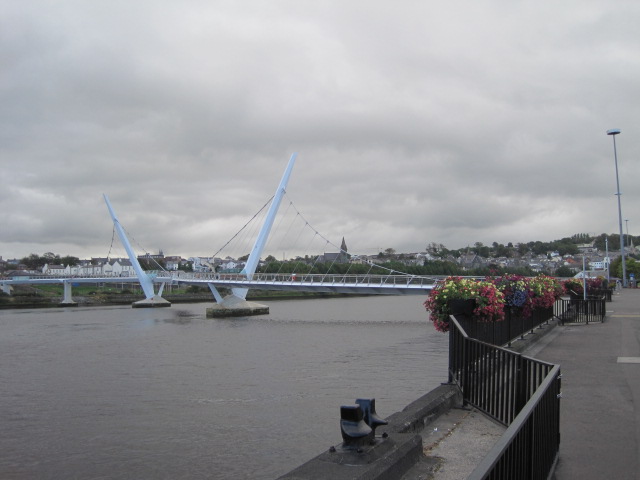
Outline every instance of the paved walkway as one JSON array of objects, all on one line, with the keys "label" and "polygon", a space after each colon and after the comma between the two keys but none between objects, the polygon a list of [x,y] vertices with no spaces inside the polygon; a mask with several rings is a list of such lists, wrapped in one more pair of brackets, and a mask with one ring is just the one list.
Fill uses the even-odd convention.
[{"label": "paved walkway", "polygon": [[[434,423],[429,425],[422,433],[425,455],[436,459],[438,463],[433,467],[431,476],[415,477],[415,479],[444,480],[458,480],[467,478],[476,467],[485,457],[504,433],[505,427],[474,409],[452,409],[451,411],[437,419]],[[409,477],[401,480],[415,480]]]},{"label": "paved walkway", "polygon": [[[588,480],[595,479],[640,480],[640,289],[627,289],[613,296],[613,301],[607,304],[607,317],[605,323],[578,324],[558,326],[524,351],[525,355],[562,365],[561,444],[554,480]],[[454,409],[428,426],[422,433],[425,453],[432,460],[415,466],[401,480],[456,480],[466,478],[501,436],[504,428],[474,410]]]},{"label": "paved walkway", "polygon": [[540,359],[560,364],[562,371],[561,440],[559,458],[555,476],[556,480],[591,479],[640,479],[639,463],[640,429],[640,289],[626,289],[613,297],[613,301],[607,304],[607,317],[605,322],[586,325],[566,325],[557,329],[525,353]]}]

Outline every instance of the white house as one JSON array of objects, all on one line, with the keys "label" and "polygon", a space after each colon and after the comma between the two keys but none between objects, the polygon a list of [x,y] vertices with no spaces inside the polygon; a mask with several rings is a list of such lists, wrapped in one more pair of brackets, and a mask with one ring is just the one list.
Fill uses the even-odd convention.
[{"label": "white house", "polygon": [[212,258],[202,257],[189,257],[189,262],[191,262],[193,267],[193,272],[209,272],[213,270],[211,266],[212,262]]},{"label": "white house", "polygon": [[177,271],[179,266],[182,262],[182,258],[179,256],[165,256],[164,260],[165,262],[165,266],[166,270],[173,271]]},{"label": "white house", "polygon": [[77,267],[77,271],[76,275],[83,276],[103,276],[103,265],[85,264],[87,265],[81,265]]},{"label": "white house", "polygon": [[103,273],[105,276],[124,277],[131,276],[135,276],[135,271],[129,259],[113,259],[103,265]]},{"label": "white house", "polygon": [[608,257],[604,257],[602,260],[598,261],[590,261],[589,264],[589,268],[592,270],[605,270],[607,269],[610,262]]},{"label": "white house", "polygon": [[45,264],[42,268],[42,273],[46,275],[55,276],[62,276],[64,275],[66,270],[64,265],[53,265]]},{"label": "white house", "polygon": [[245,265],[243,263],[239,263],[234,261],[228,261],[221,264],[220,265],[221,270],[232,270],[241,268]]}]

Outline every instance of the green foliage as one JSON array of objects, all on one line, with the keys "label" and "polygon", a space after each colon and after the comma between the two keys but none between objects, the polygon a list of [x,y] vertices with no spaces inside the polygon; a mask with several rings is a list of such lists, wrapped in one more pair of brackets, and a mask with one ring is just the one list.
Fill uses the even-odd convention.
[{"label": "green foliage", "polygon": [[[426,248],[427,253],[435,257],[444,258],[450,255],[456,258],[463,254],[471,251],[485,258],[505,257],[511,258],[528,254],[542,255],[557,251],[561,256],[568,255],[575,255],[579,253],[578,245],[594,242],[594,247],[602,251],[605,251],[605,239],[608,239],[609,251],[619,250],[619,235],[611,234],[602,234],[594,238],[585,232],[549,242],[535,241],[515,244],[508,242],[506,246],[494,241],[491,246],[487,246],[480,242],[475,242],[474,247],[466,247],[455,250],[449,250],[444,245],[433,242],[429,243]],[[636,245],[640,245],[640,237],[627,236],[625,242],[628,246],[630,239]]]},{"label": "green foliage", "polygon": [[61,265],[70,266],[76,265],[80,262],[78,257],[68,255],[60,258],[60,256],[51,252],[47,252],[41,256],[37,254],[33,253],[26,257],[20,258],[20,263],[25,264],[29,270],[40,270],[45,264],[54,265]]},{"label": "green foliage", "polygon": [[574,234],[571,238],[570,241],[576,244],[583,244],[590,243],[593,241],[593,237],[586,233],[582,233],[578,234]]},{"label": "green foliage", "polygon": [[196,285],[191,285],[187,287],[186,292],[187,293],[191,294],[204,293],[208,291],[208,289],[207,288]]},{"label": "green foliage", "polygon": [[[627,278],[632,272],[636,278],[640,278],[640,262],[639,262],[632,258],[625,258]],[[610,269],[611,275],[615,277],[622,278],[622,261],[621,257],[617,257],[616,259],[611,262]]]},{"label": "green foliage", "polygon": [[462,273],[461,267],[457,264],[452,262],[439,260],[426,263],[422,268],[422,273],[417,273],[411,272],[412,274],[433,275],[458,275]]},{"label": "green foliage", "polygon": [[21,259],[20,262],[28,267],[26,268],[33,270],[40,269],[48,262],[44,258],[34,253],[33,253],[28,256]]},{"label": "green foliage", "polygon": [[54,265],[77,265],[80,258],[68,255],[64,257],[59,257],[61,256],[51,252],[47,252],[41,256],[37,254],[33,253],[26,257],[20,259],[20,263],[26,265],[28,269],[35,270],[40,270],[45,264]]},{"label": "green foliage", "polygon": [[281,262],[275,261],[266,264],[257,268],[257,273],[312,273],[312,266],[307,263],[302,261],[296,262]]},{"label": "green foliage", "polygon": [[497,242],[492,243],[493,249],[493,256],[498,257],[502,257],[511,258],[514,253],[514,249],[511,243],[509,245],[511,246],[506,246],[502,244],[498,244]]},{"label": "green foliage", "polygon": [[443,244],[439,244],[434,242],[430,242],[426,248],[426,252],[435,257],[445,258],[453,252],[446,248]]},{"label": "green foliage", "polygon": [[193,272],[193,264],[189,262],[190,263],[180,263],[178,266],[178,270],[188,272]]},{"label": "green foliage", "polygon": [[79,258],[74,256],[73,256],[68,255],[63,257],[59,258],[60,264],[67,266],[74,266],[79,264]]},{"label": "green foliage", "polygon": [[491,255],[491,251],[489,247],[484,245],[482,242],[476,242],[474,246],[471,250],[478,255],[485,258],[489,258]]},{"label": "green foliage", "polygon": [[578,245],[571,243],[563,242],[559,242],[554,245],[555,249],[554,250],[558,252],[561,256],[568,255],[574,255],[579,253]]},{"label": "green foliage", "polygon": [[[611,251],[620,250],[620,234],[604,234],[604,233],[596,237],[594,244],[595,247],[602,251],[605,251],[607,247],[607,240],[608,242],[608,250]],[[637,246],[640,241],[640,237],[635,237],[631,235],[624,235],[625,239],[625,245],[629,246],[631,242]]]},{"label": "green foliage", "polygon": [[564,266],[564,265],[555,270],[555,276],[557,277],[573,277],[575,274],[574,270],[567,266]]}]

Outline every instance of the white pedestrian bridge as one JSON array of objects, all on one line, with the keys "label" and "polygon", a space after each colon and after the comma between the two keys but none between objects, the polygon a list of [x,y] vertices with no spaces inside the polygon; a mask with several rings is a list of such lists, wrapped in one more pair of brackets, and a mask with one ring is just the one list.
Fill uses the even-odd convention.
[{"label": "white pedestrian bridge", "polygon": [[[297,154],[293,153],[270,204],[263,223],[242,272],[237,274],[170,272],[164,271],[149,272],[143,270],[119,220],[107,196],[103,196],[114,225],[114,229],[123,244],[136,275],[131,277],[98,277],[74,276],[53,278],[45,276],[5,279],[0,278],[0,287],[6,293],[11,293],[12,285],[29,284],[64,284],[64,297],[61,303],[69,305],[75,304],[72,298],[72,286],[85,283],[139,283],[146,298],[132,305],[140,307],[170,306],[169,302],[162,298],[162,293],[166,285],[176,285],[185,284],[205,286],[209,288],[219,308],[242,310],[247,306],[246,297],[248,289],[357,294],[423,295],[432,290],[436,282],[436,278],[411,275],[389,270],[386,275],[370,274],[330,274],[256,273],[264,247],[272,227],[294,165]],[[218,288],[228,289],[232,292],[223,298]],[[371,263],[371,269],[376,266]],[[157,292],[155,285],[159,285]]]},{"label": "white pedestrian bridge", "polygon": [[[146,273],[154,284],[167,285],[200,285],[205,287],[212,285],[218,288],[240,288],[276,291],[289,291],[366,294],[417,295],[428,294],[438,280],[434,277],[403,275],[341,274],[337,275],[325,274],[302,274],[256,273],[249,277],[242,273],[233,274],[153,271]],[[59,284],[68,285],[106,283],[120,284],[141,282],[137,276],[125,277],[75,276],[58,277],[46,276],[32,276],[28,277],[0,279],[0,284],[6,293],[10,285],[41,284]]]},{"label": "white pedestrian bridge", "polygon": [[[401,275],[308,274],[292,274],[258,273],[254,274],[250,277],[242,274],[188,273],[180,272],[180,275],[171,275],[172,283],[203,284],[212,284],[217,287],[228,288],[245,288],[265,290],[320,292],[363,294],[392,294],[396,295],[427,294],[434,286],[436,279],[432,277]],[[156,281],[161,281],[165,277],[158,276]]]}]

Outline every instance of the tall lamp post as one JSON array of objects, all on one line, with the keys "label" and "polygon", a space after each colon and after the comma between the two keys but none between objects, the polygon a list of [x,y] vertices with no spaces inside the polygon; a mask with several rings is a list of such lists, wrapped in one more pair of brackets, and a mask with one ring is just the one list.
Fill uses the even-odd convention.
[{"label": "tall lamp post", "polygon": [[610,279],[610,262],[608,254],[608,239],[609,238],[605,237],[605,241],[606,255],[605,259],[607,272],[607,287],[609,287]]},{"label": "tall lamp post", "polygon": [[622,224],[621,201],[621,196],[619,184],[618,166],[615,136],[621,133],[620,129],[612,129],[605,132],[609,135],[613,137],[614,155],[616,174],[617,192],[616,194],[618,198],[619,227],[621,257],[622,265],[623,287],[627,287],[626,265],[625,258],[625,245]]}]

